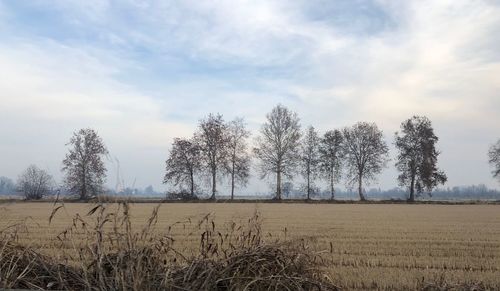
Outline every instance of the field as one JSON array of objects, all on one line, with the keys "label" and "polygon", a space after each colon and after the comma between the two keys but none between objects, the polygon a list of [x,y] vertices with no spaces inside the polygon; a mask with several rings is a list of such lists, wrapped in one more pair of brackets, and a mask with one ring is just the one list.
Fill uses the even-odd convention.
[{"label": "field", "polygon": [[[322,251],[328,273],[335,283],[345,289],[391,289],[395,290],[416,289],[421,281],[435,281],[444,276],[449,283],[479,282],[496,289],[500,289],[500,205],[424,205],[350,204],[298,204],[244,203],[240,204],[204,203],[177,203],[160,205],[156,231],[163,231],[176,222],[185,221],[173,226],[172,233],[186,253],[198,246],[199,238],[196,234],[188,235],[187,220],[196,221],[208,213],[212,213],[217,224],[223,225],[229,221],[244,221],[257,210],[261,217],[264,232],[270,234],[268,238],[306,239],[318,251]],[[41,249],[45,253],[56,255],[61,252],[54,237],[71,224],[71,218],[77,213],[84,215],[92,208],[92,204],[69,203],[57,213],[49,226],[48,219],[53,206],[49,203],[13,203],[0,205],[0,229],[28,217],[29,231],[21,236],[21,243]],[[133,204],[131,210],[133,227],[139,227],[146,222],[155,204]]]}]

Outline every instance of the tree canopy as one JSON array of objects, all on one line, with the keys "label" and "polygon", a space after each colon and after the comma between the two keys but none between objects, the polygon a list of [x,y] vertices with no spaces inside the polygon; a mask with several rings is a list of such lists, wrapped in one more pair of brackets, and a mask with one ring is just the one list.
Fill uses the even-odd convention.
[{"label": "tree canopy", "polygon": [[397,158],[396,167],[400,172],[398,179],[400,186],[406,186],[409,190],[409,201],[414,201],[416,196],[420,196],[424,191],[431,192],[433,188],[440,184],[444,184],[447,180],[445,173],[437,168],[437,160],[440,153],[436,148],[438,138],[434,133],[431,121],[426,117],[418,116],[415,116],[402,122],[400,132],[395,132],[395,146],[399,152]]},{"label": "tree canopy", "polygon": [[297,114],[282,105],[278,105],[273,108],[271,112],[266,115],[266,122],[261,126],[260,135],[256,139],[256,146],[254,150],[255,157],[259,160],[259,167],[262,179],[271,174],[276,174],[276,194],[275,198],[279,200],[282,198],[282,175],[291,178],[296,169],[300,156],[299,152],[301,135],[300,128],[300,121]]},{"label": "tree canopy", "polygon": [[354,125],[343,129],[344,142],[343,151],[345,155],[345,159],[349,184],[353,185],[357,183],[360,200],[366,200],[363,191],[363,184],[375,179],[377,174],[379,174],[386,165],[388,160],[388,146],[384,140],[382,131],[380,131],[375,123],[359,122]]},{"label": "tree canopy", "polygon": [[87,199],[91,197],[102,193],[104,189],[104,184],[106,177],[106,169],[103,158],[109,153],[101,138],[95,130],[88,128],[86,129],[81,129],[73,134],[68,144],[70,148],[64,160],[62,169],[65,173],[64,182],[69,192],[75,194],[79,195],[80,199]]}]

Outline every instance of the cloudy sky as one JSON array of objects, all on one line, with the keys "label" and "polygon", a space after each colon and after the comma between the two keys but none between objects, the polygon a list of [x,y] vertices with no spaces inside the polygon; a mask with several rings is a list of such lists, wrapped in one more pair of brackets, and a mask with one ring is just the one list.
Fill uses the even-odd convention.
[{"label": "cloudy sky", "polygon": [[[60,167],[66,151],[65,145],[74,130],[84,127],[95,128],[104,139],[112,156],[120,160],[124,182],[130,186],[135,178],[139,187],[150,185],[160,188],[166,158],[172,138],[192,135],[198,120],[210,112],[220,112],[228,119],[243,115],[253,133],[257,132],[267,113],[275,104],[281,103],[297,112],[304,127],[311,124],[321,131],[350,125],[357,121],[374,121],[383,131],[390,145],[401,121],[415,114],[428,116],[433,122],[441,151],[440,166],[449,176],[449,186],[484,183],[491,187],[500,187],[491,177],[486,154],[489,146],[500,137],[500,2],[496,0],[403,1],[305,0],[290,1],[230,0],[213,1],[69,0],[0,0],[0,174],[14,179],[28,165],[34,163],[49,171],[60,181]],[[375,186],[389,189],[397,184],[393,161]],[[108,162],[110,187],[116,184],[116,163]],[[264,190],[265,186],[255,182],[252,189]]]}]

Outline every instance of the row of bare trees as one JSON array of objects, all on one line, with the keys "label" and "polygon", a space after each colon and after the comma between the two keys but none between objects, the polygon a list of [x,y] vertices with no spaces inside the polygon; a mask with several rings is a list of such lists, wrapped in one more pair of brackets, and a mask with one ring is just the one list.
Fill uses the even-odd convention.
[{"label": "row of bare trees", "polygon": [[[211,198],[216,199],[218,181],[228,177],[233,199],[236,187],[245,186],[249,181],[252,156],[257,160],[256,167],[262,179],[269,178],[275,179],[275,199],[282,199],[284,179],[293,179],[296,174],[301,174],[305,182],[304,190],[309,200],[316,189],[315,184],[321,178],[330,186],[331,198],[335,199],[335,188],[343,175],[348,185],[356,186],[361,200],[365,200],[363,185],[375,179],[388,162],[388,146],[384,140],[382,132],[375,123],[359,122],[349,127],[327,131],[321,137],[312,125],[302,134],[299,116],[282,105],[277,105],[266,116],[266,120],[254,142],[254,148],[250,148],[248,141],[250,134],[242,118],[226,122],[220,114],[210,114],[204,119],[200,120],[198,128],[191,138],[175,138],[166,163],[164,183],[187,189],[189,196],[194,198],[199,186],[197,182],[202,178],[211,186]],[[438,138],[434,133],[431,121],[427,117],[415,116],[401,123],[400,131],[396,132],[394,144],[398,152],[395,165],[399,172],[398,181],[400,186],[406,187],[409,191],[409,200],[413,201],[417,196],[425,192],[429,192],[438,185],[446,182],[447,178],[443,171],[437,169],[437,160],[440,153],[436,148]],[[81,199],[87,199],[103,193],[106,173],[104,158],[108,155],[108,151],[101,138],[94,129],[81,129],[73,134],[68,144],[69,151],[63,161],[64,187]],[[32,165],[19,176],[18,185],[28,199],[40,199],[49,192],[55,183],[51,175],[46,171]],[[493,176],[500,179],[500,140],[489,149],[489,162],[494,167]]]},{"label": "row of bare trees", "polygon": [[187,139],[179,138],[174,139],[171,151],[166,163],[166,174],[164,179],[164,183],[171,184],[182,187],[188,186],[190,197],[195,197],[195,193],[197,186],[195,177],[201,175],[210,181],[211,187],[211,198],[215,199],[217,191],[217,181],[227,176],[230,178],[231,194],[231,198],[234,198],[235,187],[239,185],[243,186],[247,184],[250,174],[250,156],[248,152],[247,140],[250,133],[245,127],[243,119],[238,118],[230,122],[226,122],[220,114],[209,114],[206,118],[200,121],[198,129],[191,138]]},{"label": "row of bare trees", "polygon": [[[266,116],[266,120],[255,140],[252,152],[257,162],[257,168],[261,179],[270,178],[275,179],[275,199],[282,199],[284,179],[293,179],[296,174],[301,174],[304,179],[307,199],[314,193],[316,180],[321,179],[326,180],[331,192],[331,198],[335,199],[335,187],[344,173],[348,185],[356,186],[361,200],[365,200],[363,185],[374,180],[388,162],[388,146],[384,140],[382,131],[373,123],[359,122],[350,127],[328,131],[321,137],[312,125],[303,134],[298,115],[282,105],[277,105]],[[166,162],[166,174],[163,183],[189,188],[189,193],[193,198],[198,186],[196,176],[202,176],[211,186],[211,199],[216,199],[217,182],[225,177],[229,177],[231,188],[231,198],[234,198],[235,187],[247,185],[250,174],[250,163],[251,157],[248,144],[249,133],[241,117],[227,123],[221,115],[210,114],[200,122],[197,130],[190,139],[176,138]],[[401,123],[401,131],[395,134],[395,145],[399,152],[396,166],[400,173],[398,180],[400,185],[409,188],[409,200],[413,201],[416,196],[426,191],[430,191],[439,184],[446,183],[447,176],[437,168],[437,158],[439,154],[435,146],[438,139],[434,133],[430,120],[425,117],[415,116]]]}]

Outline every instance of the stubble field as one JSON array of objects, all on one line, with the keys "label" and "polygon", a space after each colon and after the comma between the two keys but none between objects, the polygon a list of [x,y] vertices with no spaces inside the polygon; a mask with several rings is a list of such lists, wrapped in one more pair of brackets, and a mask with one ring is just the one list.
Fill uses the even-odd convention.
[{"label": "stubble field", "polygon": [[[435,281],[443,276],[449,282],[481,282],[496,289],[500,289],[500,205],[448,205],[318,204],[183,203],[161,204],[155,231],[161,232],[171,227],[171,232],[180,248],[187,252],[198,247],[199,239],[196,233],[190,234],[189,228],[210,212],[218,225],[226,225],[229,221],[244,222],[257,211],[260,215],[264,232],[269,234],[267,238],[305,239],[317,251],[321,251],[329,274],[335,283],[345,289],[391,289],[395,290],[416,289],[420,281]],[[83,216],[92,208],[92,204],[69,203],[59,210],[49,226],[48,219],[53,208],[52,203],[14,203],[0,205],[0,229],[27,218],[28,231],[21,234],[21,243],[40,249],[45,253],[56,256],[64,251],[58,243],[56,236],[70,225],[76,212]],[[131,205],[132,226],[138,228],[146,222],[156,204],[141,203]]]}]

